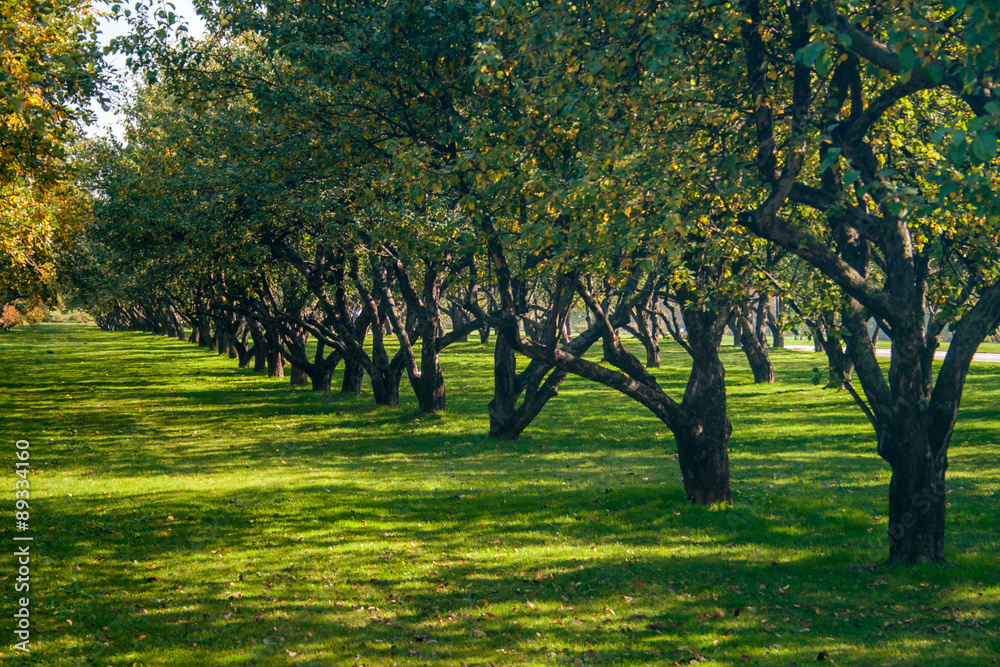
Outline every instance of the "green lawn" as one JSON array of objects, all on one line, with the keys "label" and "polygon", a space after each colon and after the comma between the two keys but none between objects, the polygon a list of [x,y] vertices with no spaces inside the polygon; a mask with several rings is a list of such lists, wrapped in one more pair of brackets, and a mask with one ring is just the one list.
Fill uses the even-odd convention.
[{"label": "green lawn", "polygon": [[[0,410],[7,480],[3,486],[12,537],[15,439],[30,440],[32,655],[11,658],[12,631],[0,651],[12,664],[63,665],[590,665],[727,664],[802,665],[821,659],[837,665],[986,665],[1000,656],[1000,446],[997,442],[1000,366],[974,365],[951,454],[948,567],[873,569],[886,555],[887,468],[875,454],[872,432],[847,395],[812,385],[816,354],[771,350],[780,381],[771,387],[755,387],[741,353],[727,346],[734,507],[716,511],[684,504],[672,437],[663,425],[629,399],[573,378],[517,443],[495,443],[486,438],[492,352],[470,341],[444,353],[449,410],[443,418],[418,417],[407,386],[398,408],[375,408],[367,392],[357,399],[310,391],[239,370],[232,360],[175,340],[140,334],[110,334],[82,324],[49,324],[0,333]],[[681,388],[688,364],[678,348],[665,347],[663,385]],[[9,629],[16,598],[14,557],[4,557],[0,585]]]}]

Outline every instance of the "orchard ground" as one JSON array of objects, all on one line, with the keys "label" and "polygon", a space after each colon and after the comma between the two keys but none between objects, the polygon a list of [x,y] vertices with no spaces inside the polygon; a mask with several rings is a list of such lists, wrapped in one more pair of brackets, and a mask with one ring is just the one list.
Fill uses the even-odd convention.
[{"label": "orchard ground", "polygon": [[[887,467],[876,455],[872,431],[847,394],[821,389],[811,382],[823,356],[772,349],[779,382],[756,387],[739,350],[724,348],[733,431],[730,451],[735,505],[710,509],[685,504],[670,432],[639,405],[611,391],[572,377],[519,442],[500,443],[487,440],[486,406],[491,396],[492,349],[472,342],[449,347],[443,355],[449,410],[442,418],[418,416],[404,379],[402,406],[375,408],[368,393],[356,398],[298,388],[238,369],[234,361],[185,343],[151,335],[102,332],[92,325],[63,323],[0,332],[0,422],[4,436],[6,507],[14,505],[15,440],[30,440],[32,498],[31,655],[11,658],[12,630],[0,652],[14,665],[501,665],[808,664],[821,659],[837,665],[989,665],[1000,657],[1000,427],[1000,365],[973,364],[952,447],[948,475],[948,565],[893,569],[873,567],[887,556]],[[685,355],[667,344],[659,377],[679,397],[688,369]],[[6,556],[0,572],[7,628],[16,604],[14,558]]]}]

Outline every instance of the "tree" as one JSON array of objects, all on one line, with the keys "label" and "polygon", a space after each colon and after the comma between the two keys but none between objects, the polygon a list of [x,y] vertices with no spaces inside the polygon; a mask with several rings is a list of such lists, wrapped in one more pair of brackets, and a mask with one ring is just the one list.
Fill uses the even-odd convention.
[{"label": "tree", "polygon": [[[864,390],[865,410],[878,437],[878,452],[892,469],[889,497],[889,562],[944,561],[947,454],[969,365],[976,347],[1000,322],[997,185],[996,141],[1000,105],[992,101],[991,75],[996,69],[996,11],[971,2],[911,3],[901,16],[881,2],[845,13],[830,2],[794,2],[781,6],[750,0],[741,3],[741,37],[747,72],[745,99],[753,103],[762,203],[741,215],[741,221],[755,233],[795,253],[834,281],[849,298],[839,315],[847,337],[847,349]],[[892,341],[892,356],[887,375],[878,363],[866,323],[871,317]],[[809,218],[787,215],[798,206],[819,212],[829,235],[800,222]],[[932,360],[946,325],[955,333],[944,361],[936,374]],[[772,29],[779,23],[790,27],[786,34]],[[788,109],[779,121],[775,109]]]},{"label": "tree", "polygon": [[13,312],[56,302],[53,244],[62,234],[59,228],[80,201],[67,179],[66,144],[73,138],[76,122],[87,115],[86,105],[103,83],[102,63],[95,36],[95,25],[88,0],[61,0],[46,2],[6,0],[0,4],[0,38],[5,43],[0,58],[0,311],[6,311],[9,322]]}]

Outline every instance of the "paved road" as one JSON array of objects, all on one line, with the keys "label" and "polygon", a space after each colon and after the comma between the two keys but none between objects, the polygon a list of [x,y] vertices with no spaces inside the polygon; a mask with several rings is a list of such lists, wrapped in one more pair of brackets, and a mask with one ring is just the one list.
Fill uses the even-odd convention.
[{"label": "paved road", "polygon": [[[989,363],[1000,363],[1000,353],[988,353],[978,352],[974,354],[973,361]],[[815,348],[811,345],[786,344],[784,349],[799,351],[804,351],[813,352]],[[891,350],[887,348],[876,348],[876,355],[879,357],[891,357]],[[946,353],[944,350],[935,351],[935,359],[940,360],[944,360]]]}]

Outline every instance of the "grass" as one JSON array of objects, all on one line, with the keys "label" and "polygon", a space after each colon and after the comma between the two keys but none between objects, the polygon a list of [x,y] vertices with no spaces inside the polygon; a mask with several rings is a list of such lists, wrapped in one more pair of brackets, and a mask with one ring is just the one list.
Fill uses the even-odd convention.
[{"label": "grass", "polygon": [[[821,390],[811,383],[818,355],[772,349],[779,380],[774,386],[755,386],[740,352],[725,347],[732,422],[733,507],[709,509],[685,505],[670,432],[633,401],[573,378],[518,442],[497,444],[486,437],[492,351],[472,342],[449,348],[444,357],[450,411],[441,418],[418,417],[408,390],[400,407],[375,408],[368,392],[357,398],[296,388],[235,368],[235,362],[182,342],[145,334],[105,333],[88,324],[47,324],[0,333],[0,418],[8,463],[4,491],[13,501],[15,439],[31,440],[31,655],[11,656],[10,641],[0,651],[13,665],[591,665],[728,664],[801,665],[821,659],[835,665],[989,665],[1000,655],[1000,535],[997,529],[1000,445],[996,444],[1000,366],[974,365],[953,444],[949,474],[949,566],[885,570],[870,567],[885,557],[888,469],[875,454],[871,430],[845,394]],[[668,344],[660,374],[664,385],[678,390],[686,377],[686,357]],[[0,579],[8,625],[15,603],[13,558],[7,556]]]}]

